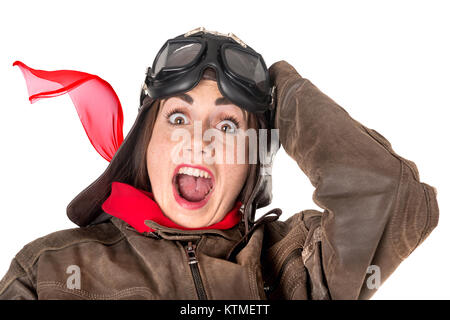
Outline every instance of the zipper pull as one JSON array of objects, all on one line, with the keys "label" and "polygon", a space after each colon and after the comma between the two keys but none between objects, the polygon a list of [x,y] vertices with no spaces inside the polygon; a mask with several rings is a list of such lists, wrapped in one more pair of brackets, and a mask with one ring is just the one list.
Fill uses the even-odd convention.
[{"label": "zipper pull", "polygon": [[189,241],[187,246],[185,247],[188,258],[188,264],[197,264],[198,262],[195,251],[196,247],[196,244],[194,244],[190,241]]}]

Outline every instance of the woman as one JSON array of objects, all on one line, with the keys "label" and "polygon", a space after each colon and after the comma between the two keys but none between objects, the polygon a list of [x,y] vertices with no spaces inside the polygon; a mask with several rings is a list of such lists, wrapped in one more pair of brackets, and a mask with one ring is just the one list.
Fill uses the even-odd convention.
[{"label": "woman", "polygon": [[[50,234],[27,245],[13,259],[10,269],[0,283],[0,299],[368,299],[395,269],[429,234],[439,222],[435,188],[421,182],[415,164],[396,154],[386,138],[351,118],[347,112],[300,75],[285,61],[276,62],[267,70],[261,56],[232,34],[226,35],[201,28],[167,41],[148,72],[141,96],[141,107],[136,122],[122,144],[120,132],[114,135],[112,153],[101,141],[100,134],[81,117],[92,143],[105,158],[112,160],[105,172],[69,204],[67,212],[70,219],[81,227]],[[275,209],[254,222],[255,210],[271,202],[271,165],[278,139],[286,151],[298,164],[316,189],[312,198],[324,211],[304,210],[283,221],[276,220],[282,211]],[[120,103],[113,120],[103,119],[106,127],[121,124]],[[244,162],[239,149],[244,144]]]}]

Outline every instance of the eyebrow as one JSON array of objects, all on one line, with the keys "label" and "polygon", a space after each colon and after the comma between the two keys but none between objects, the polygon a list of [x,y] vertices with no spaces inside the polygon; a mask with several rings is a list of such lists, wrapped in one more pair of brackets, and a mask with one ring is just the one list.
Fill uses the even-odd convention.
[{"label": "eyebrow", "polygon": [[185,93],[180,93],[175,95],[172,97],[176,97],[181,99],[190,104],[194,103],[193,102],[193,98],[189,95]]},{"label": "eyebrow", "polygon": [[[185,93],[180,93],[173,96],[181,99],[189,104],[191,104],[192,106],[193,100],[193,99],[189,94]],[[224,105],[233,104],[228,98],[224,97],[220,97],[216,99],[215,104],[216,105]],[[242,111],[243,115],[243,117],[245,120],[247,119],[246,114],[242,108],[238,108]]]},{"label": "eyebrow", "polygon": [[219,97],[221,98],[217,98],[215,102],[215,105],[222,105],[233,104],[228,98],[224,97]]}]

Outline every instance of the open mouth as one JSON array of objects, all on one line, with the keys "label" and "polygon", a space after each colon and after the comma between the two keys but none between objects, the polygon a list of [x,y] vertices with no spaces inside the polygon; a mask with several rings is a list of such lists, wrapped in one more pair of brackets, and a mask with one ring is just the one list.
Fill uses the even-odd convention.
[{"label": "open mouth", "polygon": [[173,190],[175,199],[179,204],[181,206],[188,209],[197,209],[204,206],[209,199],[214,189],[214,177],[210,170],[200,166],[178,165],[174,172],[173,179]]}]

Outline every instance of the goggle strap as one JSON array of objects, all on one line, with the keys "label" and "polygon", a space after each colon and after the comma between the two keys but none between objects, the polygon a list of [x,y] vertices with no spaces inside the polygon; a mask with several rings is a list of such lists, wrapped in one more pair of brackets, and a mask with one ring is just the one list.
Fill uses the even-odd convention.
[{"label": "goggle strap", "polygon": [[237,36],[230,32],[228,34],[220,33],[221,32],[207,30],[203,27],[198,27],[184,34],[184,37],[188,37],[194,34],[201,33],[205,33],[214,35],[218,36],[227,37],[232,39],[239,44],[245,48],[247,47],[246,43],[239,38]]}]

